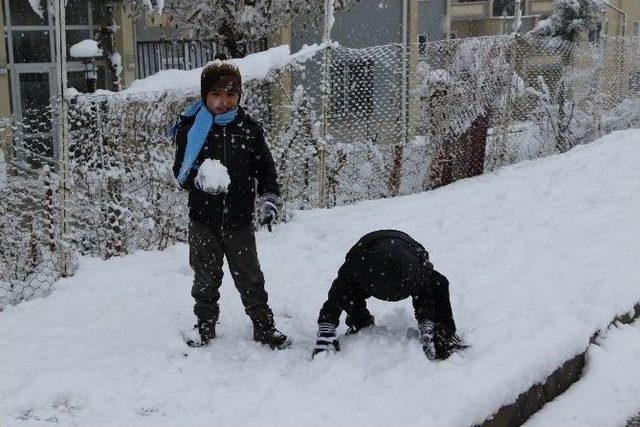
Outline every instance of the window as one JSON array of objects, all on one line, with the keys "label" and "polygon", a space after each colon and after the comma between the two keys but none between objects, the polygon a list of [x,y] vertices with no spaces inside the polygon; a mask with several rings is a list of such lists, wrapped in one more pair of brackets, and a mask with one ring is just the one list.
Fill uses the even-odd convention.
[{"label": "window", "polygon": [[9,0],[9,4],[10,22],[12,26],[41,26],[48,25],[48,9],[46,1],[40,1],[40,7],[43,14],[42,18],[34,11],[28,0]]},{"label": "window", "polygon": [[[493,16],[499,17],[504,15],[509,16],[515,16],[515,1],[511,0],[494,0],[493,7]],[[521,10],[523,16],[524,14],[524,2],[523,0],[521,3]]]},{"label": "window", "polygon": [[340,60],[332,64],[330,84],[330,109],[332,115],[339,118],[354,117],[369,117],[373,110],[373,61],[370,59],[357,59],[353,60]]},{"label": "window", "polygon": [[51,131],[51,119],[49,110],[42,108],[49,104],[50,91],[49,80],[49,73],[45,72],[35,73],[19,73],[19,85],[21,96],[21,107],[23,124],[27,133],[45,133]]},{"label": "window", "polygon": [[67,88],[74,88],[80,92],[85,94],[88,90],[87,85],[86,75],[84,70],[80,71],[67,71]]},{"label": "window", "polygon": [[86,0],[67,0],[67,5],[65,9],[65,20],[67,25],[89,25],[89,2]]},{"label": "window", "polygon": [[602,28],[602,24],[598,24],[595,28],[591,29],[588,34],[588,41],[594,43],[599,41]]},{"label": "window", "polygon": [[640,36],[640,21],[638,21],[634,23],[634,35],[636,36]]},{"label": "window", "polygon": [[49,37],[49,31],[43,30],[27,30],[23,31],[12,31],[13,50],[14,60],[15,63],[47,63],[52,61],[51,54],[51,49]]}]

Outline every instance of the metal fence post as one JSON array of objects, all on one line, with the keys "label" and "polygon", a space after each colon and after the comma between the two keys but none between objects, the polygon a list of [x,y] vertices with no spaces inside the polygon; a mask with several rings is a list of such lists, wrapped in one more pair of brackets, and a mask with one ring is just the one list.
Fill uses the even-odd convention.
[{"label": "metal fence post", "polygon": [[503,166],[506,162],[506,156],[508,148],[508,143],[512,125],[513,124],[512,95],[514,80],[514,76],[518,74],[518,66],[516,62],[522,58],[519,51],[521,40],[516,32],[511,42],[509,51],[508,68],[509,76],[505,99],[505,105],[501,122],[500,131],[500,135],[496,142],[499,148],[499,154],[497,157],[497,166]]},{"label": "metal fence post", "polygon": [[[596,137],[600,137],[603,135],[602,126],[602,114],[603,92],[603,80],[603,69],[605,65],[604,56],[603,39],[599,38],[597,41],[596,50],[597,51],[596,58],[597,63],[596,68],[596,74],[595,78],[596,82],[596,91],[594,111],[594,118]],[[605,103],[609,105],[609,102]]]},{"label": "metal fence post", "polygon": [[67,87],[66,58],[66,34],[65,11],[65,0],[56,0],[55,6],[56,38],[56,74],[58,93],[56,100],[56,121],[58,152],[60,206],[59,243],[58,248],[59,254],[58,265],[60,276],[65,277],[70,275],[70,257],[69,248],[65,241],[68,236],[68,228],[67,201],[69,196],[68,181],[69,151],[67,109],[66,91]]},{"label": "metal fence post", "polygon": [[330,86],[330,58],[329,47],[331,40],[331,35],[330,35],[333,17],[333,0],[325,0],[323,42],[325,45],[323,52],[323,69],[321,77],[321,86],[322,120],[321,133],[322,133],[319,150],[319,163],[318,167],[319,191],[319,207],[327,207],[327,177],[326,152],[328,129],[328,101]]}]

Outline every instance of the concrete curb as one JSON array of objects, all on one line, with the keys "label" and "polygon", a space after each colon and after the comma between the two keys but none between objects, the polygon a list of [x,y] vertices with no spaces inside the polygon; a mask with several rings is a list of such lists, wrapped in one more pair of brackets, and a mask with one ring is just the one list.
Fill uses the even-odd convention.
[{"label": "concrete curb", "polygon": [[640,427],[640,413],[638,413],[638,414],[630,419],[626,422],[625,427]]},{"label": "concrete curb", "polygon": [[[485,427],[508,427],[519,426],[526,422],[531,416],[541,409],[544,405],[563,393],[574,383],[580,379],[585,363],[585,356],[588,345],[594,343],[600,331],[598,330],[591,337],[583,352],[566,361],[552,373],[541,383],[533,385],[530,389],[520,394],[513,403],[503,406],[495,413],[478,426]],[[609,325],[617,322],[629,324],[640,317],[640,303],[636,303],[629,313],[615,317]]]}]

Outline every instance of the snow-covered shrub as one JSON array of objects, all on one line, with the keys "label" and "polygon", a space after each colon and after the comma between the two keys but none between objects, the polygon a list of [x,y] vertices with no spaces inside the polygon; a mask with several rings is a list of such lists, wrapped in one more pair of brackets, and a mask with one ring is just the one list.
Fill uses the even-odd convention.
[{"label": "snow-covered shrub", "polygon": [[554,12],[547,18],[538,22],[535,28],[528,33],[529,36],[536,37],[556,37],[568,41],[578,41],[578,35],[582,32],[594,30],[599,22],[599,15],[605,6],[603,0],[554,0]]}]

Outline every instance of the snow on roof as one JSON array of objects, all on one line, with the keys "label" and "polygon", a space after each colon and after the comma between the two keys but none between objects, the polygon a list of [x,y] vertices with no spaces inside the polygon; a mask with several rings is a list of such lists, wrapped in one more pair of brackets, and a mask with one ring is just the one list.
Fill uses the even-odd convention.
[{"label": "snow on roof", "polygon": [[102,56],[102,49],[99,48],[97,43],[95,40],[87,39],[75,44],[70,47],[70,56],[77,58],[87,58],[98,57]]}]

